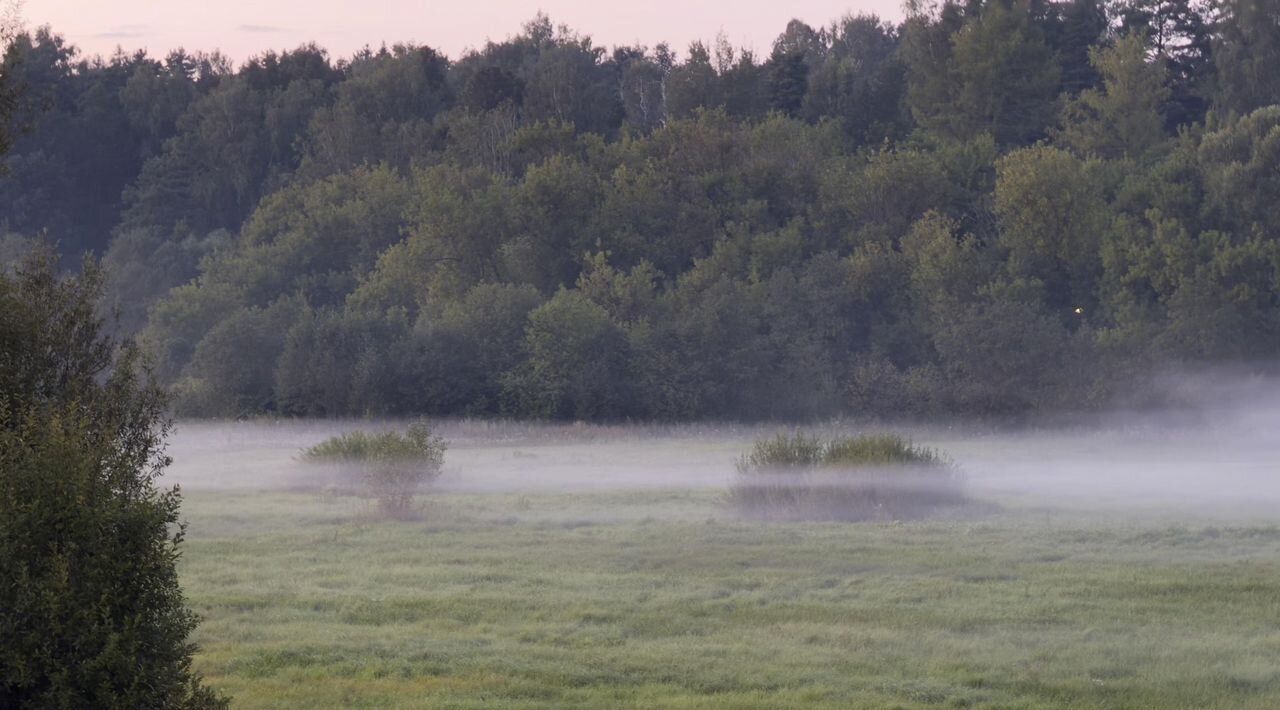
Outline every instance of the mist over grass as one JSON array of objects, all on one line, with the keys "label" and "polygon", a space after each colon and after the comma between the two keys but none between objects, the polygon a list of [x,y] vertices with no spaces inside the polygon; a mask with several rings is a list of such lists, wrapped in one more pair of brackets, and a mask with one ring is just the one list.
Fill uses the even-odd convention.
[{"label": "mist over grass", "polygon": [[[888,441],[882,424],[622,426],[449,420],[432,422],[432,432],[449,440],[448,458],[414,520],[387,518],[366,497],[345,494],[328,469],[298,462],[296,452],[342,434],[404,432],[407,421],[180,422],[169,477],[183,485],[191,527],[182,583],[204,619],[197,668],[247,708],[289,706],[517,708],[671,707],[741,708],[1022,707],[1270,708],[1280,704],[1280,531],[1280,444],[1272,427],[1280,401],[1247,387],[1236,408],[1221,394],[1211,409],[1106,416],[1065,426],[1003,429],[972,422],[894,427],[904,438]],[[786,430],[792,458],[817,464],[827,458],[881,461],[907,452],[937,462],[942,451],[965,475],[966,514],[919,519],[875,518],[859,522],[743,519],[726,503],[742,457]]]},{"label": "mist over grass", "polygon": [[[975,499],[1016,501],[1020,505],[1112,510],[1162,508],[1193,514],[1263,517],[1280,508],[1280,436],[1280,391],[1272,380],[1225,377],[1180,378],[1179,407],[1168,409],[1101,413],[1088,418],[1007,428],[973,420],[891,425],[835,421],[799,427],[713,423],[681,425],[555,424],[486,420],[435,420],[432,431],[450,441],[449,459],[432,485],[435,490],[466,492],[587,492],[665,489],[727,490],[737,474],[735,463],[758,440],[789,429],[811,437],[836,438],[894,430],[910,438],[918,446],[943,450],[964,474],[967,493]],[[318,489],[342,483],[339,474],[313,470],[295,460],[298,451],[345,432],[402,430],[412,422],[397,420],[297,420],[265,419],[240,422],[181,421],[169,449],[176,460],[166,476],[187,490],[230,489]]]}]

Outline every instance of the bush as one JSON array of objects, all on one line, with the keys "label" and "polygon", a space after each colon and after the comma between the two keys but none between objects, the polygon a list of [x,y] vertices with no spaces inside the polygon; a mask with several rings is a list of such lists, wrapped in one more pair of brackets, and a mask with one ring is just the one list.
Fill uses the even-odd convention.
[{"label": "bush", "polygon": [[768,519],[799,520],[891,520],[922,517],[964,502],[960,478],[954,465],[935,450],[918,446],[896,434],[867,435],[825,440],[796,433],[760,440],[737,462],[739,477],[729,492],[730,503],[744,514]]},{"label": "bush", "polygon": [[91,261],[77,278],[59,278],[56,256],[43,247],[16,268],[13,277],[0,270],[0,640],[0,708],[225,708],[226,700],[202,684],[191,663],[195,648],[188,638],[198,619],[185,603],[176,569],[183,533],[179,519],[180,493],[155,485],[169,460],[164,454],[166,394],[153,383],[136,347],[102,336],[103,324],[95,315],[101,291],[101,273]]},{"label": "bush", "polygon": [[301,460],[313,463],[328,463],[353,467],[359,474],[370,495],[376,498],[383,513],[391,517],[404,518],[410,513],[413,496],[423,484],[429,483],[440,475],[447,444],[424,424],[415,424],[404,433],[393,431],[378,433],[355,431],[333,437],[303,451]]}]

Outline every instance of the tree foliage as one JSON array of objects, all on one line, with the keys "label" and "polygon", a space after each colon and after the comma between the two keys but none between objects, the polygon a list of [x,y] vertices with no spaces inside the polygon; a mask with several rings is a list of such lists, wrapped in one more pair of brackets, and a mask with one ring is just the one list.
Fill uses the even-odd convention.
[{"label": "tree foliage", "polygon": [[13,178],[0,185],[0,250],[20,254],[43,228],[74,250],[105,252],[111,301],[156,357],[157,375],[175,386],[183,414],[400,415],[500,415],[569,418],[800,418],[854,414],[905,416],[957,411],[1005,416],[1096,405],[1131,393],[1158,364],[1261,363],[1277,354],[1276,166],[1280,93],[1270,75],[1269,0],[1099,2],[1092,0],[913,3],[901,24],[860,14],[819,26],[791,21],[763,57],[718,38],[677,52],[666,45],[604,47],[540,14],[511,37],[449,59],[425,46],[401,45],[335,60],[315,45],[260,56],[235,69],[216,55],[174,53],[161,62],[139,55],[84,60],[51,30],[14,38],[30,56],[11,70],[46,100],[23,105],[36,120],[7,159]]},{"label": "tree foliage", "polygon": [[91,261],[77,278],[59,279],[52,253],[39,249],[11,274],[0,274],[0,580],[0,704],[9,707],[171,707],[220,708],[227,703],[202,685],[190,667],[194,647],[187,639],[197,620],[184,603],[175,567],[184,528],[178,523],[179,493],[156,487],[156,480],[169,460],[163,453],[166,395],[150,380],[137,348],[103,337],[96,309],[102,274]]}]

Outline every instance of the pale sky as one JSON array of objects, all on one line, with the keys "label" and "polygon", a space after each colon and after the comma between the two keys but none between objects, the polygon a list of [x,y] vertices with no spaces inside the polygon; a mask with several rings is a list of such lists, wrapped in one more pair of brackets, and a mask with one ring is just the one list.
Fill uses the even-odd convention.
[{"label": "pale sky", "polygon": [[349,55],[364,45],[410,41],[430,45],[456,59],[464,49],[482,47],[486,39],[502,40],[518,32],[521,25],[541,9],[558,25],[564,23],[603,46],[640,43],[650,47],[665,39],[683,57],[690,40],[710,40],[723,31],[733,44],[766,53],[789,19],[796,17],[816,27],[849,12],[873,12],[893,21],[901,17],[900,0],[633,0],[625,3],[594,0],[200,0],[23,0],[21,15],[28,29],[48,24],[87,54],[110,54],[118,45],[127,50],[144,48],[157,57],[178,46],[193,50],[220,49],[237,62],[266,49],[287,49],[312,40],[327,48],[334,59]]}]

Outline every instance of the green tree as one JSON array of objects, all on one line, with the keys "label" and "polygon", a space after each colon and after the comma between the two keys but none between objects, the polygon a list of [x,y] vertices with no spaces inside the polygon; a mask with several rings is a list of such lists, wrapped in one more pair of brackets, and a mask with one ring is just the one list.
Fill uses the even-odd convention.
[{"label": "green tree", "polygon": [[326,309],[304,308],[288,332],[274,370],[274,387],[280,411],[285,414],[317,417],[362,415],[395,413],[406,398],[399,391],[398,382],[406,378],[402,375],[394,376],[392,355],[401,349],[401,341],[407,335],[408,325],[403,317]]},{"label": "green tree", "polygon": [[619,69],[619,91],[622,101],[626,124],[641,133],[650,131],[664,124],[667,118],[666,95],[666,81],[675,63],[674,55],[666,44],[659,44],[651,54],[643,47],[615,49],[612,62]]},{"label": "green tree", "polygon": [[882,149],[871,154],[864,168],[852,177],[847,196],[842,196],[842,202],[847,205],[849,225],[855,244],[873,241],[885,244],[894,243],[905,235],[911,224],[927,211],[943,207],[947,197],[947,176],[936,155],[925,151],[905,149]]},{"label": "green tree", "polygon": [[562,26],[553,31],[549,20],[542,14],[526,26],[526,31],[537,50],[524,76],[523,108],[526,115],[532,121],[551,121],[573,125],[578,131],[608,135],[615,131],[623,119],[624,109],[611,69],[604,60],[604,49],[593,45],[590,37],[579,35]]},{"label": "green tree", "polygon": [[175,566],[183,536],[178,489],[159,489],[155,481],[169,461],[164,454],[166,396],[151,380],[136,348],[108,340],[95,313],[102,280],[96,265],[88,261],[80,277],[59,279],[52,253],[40,249],[10,276],[0,271],[0,501],[0,673],[0,704],[6,707],[221,708],[228,703],[202,684],[190,666],[195,648],[188,639],[197,619],[185,604]]},{"label": "green tree", "polygon": [[985,132],[991,134],[1001,146],[1020,145],[1042,136],[1056,112],[1055,102],[1061,71],[1039,27],[1032,21],[1030,5],[1021,1],[987,0],[955,30],[957,11],[949,4],[938,17],[916,16],[909,20],[908,61],[913,81],[908,101],[918,124],[946,138],[966,140]]},{"label": "green tree", "polygon": [[363,166],[384,163],[405,169],[417,158],[423,158],[426,149],[434,146],[433,119],[453,102],[447,80],[448,60],[429,47],[398,44],[389,50],[384,47],[379,52],[359,55],[347,66],[345,79],[336,85],[336,98],[332,105],[319,108],[310,116],[302,142],[304,155],[300,172],[310,177],[325,176]]},{"label": "green tree", "polygon": [[1043,135],[1056,110],[1055,100],[1060,70],[1038,27],[1031,20],[1029,7],[1025,3],[990,0],[985,3],[979,16],[965,25],[954,38],[954,75],[957,83],[954,107],[957,113],[951,120],[951,129],[957,137],[969,138],[980,132],[990,132],[1001,145],[1021,144]]},{"label": "green tree", "polygon": [[1113,10],[1121,30],[1127,34],[1146,36],[1151,57],[1165,63],[1172,96],[1164,112],[1170,129],[1204,121],[1214,70],[1211,11],[1213,4],[1199,0],[1125,0]]},{"label": "green tree", "polygon": [[827,116],[840,120],[846,133],[855,144],[874,144],[905,134],[910,119],[904,110],[905,71],[899,51],[899,37],[894,27],[873,15],[845,16],[830,28],[831,46],[824,61],[810,74],[804,109],[804,116],[813,122]]},{"label": "green tree", "polygon": [[[451,60],[423,46],[394,47],[333,61],[317,46],[255,57],[235,72],[219,55],[174,53],[159,62],[139,53],[88,59],[50,31],[26,36],[23,60],[4,76],[39,89],[40,123],[16,142],[0,192],[0,252],[21,255],[43,229],[77,249],[106,246],[110,303],[154,351],[161,381],[179,384],[181,411],[212,413],[536,413],[541,416],[804,417],[852,409],[885,414],[991,410],[1002,391],[975,341],[992,320],[1008,317],[1000,347],[1021,347],[1012,333],[1068,348],[1107,374],[1159,357],[1213,359],[1269,356],[1272,294],[1268,265],[1277,232],[1277,118],[1268,105],[1271,0],[1128,0],[1118,5],[1092,0],[913,0],[900,28],[863,15],[816,27],[790,21],[764,62],[720,36],[677,61],[665,45],[604,48],[539,14],[516,35]],[[590,370],[570,313],[601,337],[618,387],[580,385],[575,368]],[[1008,391],[1018,411],[1064,404],[1059,381],[1022,372]],[[1221,61],[1216,111],[1201,128],[1192,101],[1205,98],[1214,66],[1207,38]],[[527,331],[536,319],[542,337],[533,358]],[[967,390],[968,372],[987,383]]]},{"label": "green tree", "polygon": [[1246,361],[1274,356],[1276,342],[1280,342],[1280,242],[1256,236],[1244,239],[1217,232],[1207,232],[1198,237],[1199,262],[1167,300],[1169,323],[1156,342],[1167,353],[1186,360],[1203,362]]},{"label": "green tree", "polygon": [[1057,134],[1058,140],[1083,154],[1113,159],[1127,157],[1137,159],[1146,158],[1167,142],[1162,112],[1171,94],[1166,84],[1166,73],[1161,63],[1147,60],[1144,39],[1136,35],[1128,35],[1107,48],[1096,47],[1090,50],[1090,62],[1104,79],[1103,89],[1086,89],[1064,106],[1061,130]]},{"label": "green tree", "polygon": [[222,253],[204,264],[203,278],[235,285],[253,305],[266,305],[283,296],[301,295],[315,307],[341,304],[363,275],[371,269],[383,251],[400,240],[414,197],[411,183],[387,166],[362,168],[309,183],[297,183],[266,196],[241,227],[239,249]]},{"label": "green tree", "polygon": [[980,290],[987,285],[994,276],[993,262],[972,235],[960,235],[958,224],[936,212],[929,212],[916,223],[902,242],[902,252],[910,264],[911,295],[932,327],[944,322],[962,307],[977,301]]},{"label": "green tree", "polygon": [[1274,240],[1280,233],[1280,212],[1276,211],[1275,197],[1280,189],[1280,106],[1268,106],[1249,113],[1205,135],[1200,142],[1196,156],[1204,191],[1199,207],[1212,217],[1206,227],[1222,228],[1244,236],[1259,230]]},{"label": "green tree", "polygon": [[280,411],[275,376],[278,361],[285,348],[288,334],[303,310],[298,299],[282,299],[266,307],[253,307],[240,309],[218,322],[201,337],[175,388],[179,397],[177,404],[179,413],[201,416],[243,416],[255,413]]},{"label": "green tree", "polygon": [[506,387],[514,412],[528,416],[559,419],[584,419],[617,417],[626,413],[630,405],[626,373],[627,359],[627,341],[622,331],[603,308],[575,292],[561,290],[553,298],[530,313],[524,341],[527,361],[508,375]]},{"label": "green tree", "polygon": [[315,111],[330,102],[330,88],[339,77],[321,48],[306,45],[282,54],[268,53],[252,59],[236,75],[226,77],[207,93],[193,102],[178,120],[177,133],[165,143],[162,151],[145,162],[134,184],[126,192],[121,221],[127,228],[155,226],[168,231],[180,223],[196,233],[238,228],[265,193],[298,168],[300,142]]},{"label": "green tree", "polygon": [[1105,279],[1104,288],[1117,328],[1113,338],[1133,352],[1152,358],[1190,362],[1238,361],[1270,356],[1280,335],[1280,244],[1257,233],[1245,237],[1218,231],[1192,232],[1181,222],[1152,209],[1141,219],[1125,219],[1104,246]]},{"label": "green tree", "polygon": [[13,43],[21,28],[21,22],[18,14],[19,4],[11,1],[0,7],[0,49],[3,53],[0,57],[0,156],[9,153],[14,137],[12,124],[19,105],[20,87],[15,84],[12,74],[15,67],[22,59],[22,49]]},{"label": "green tree", "polygon": [[1219,0],[1215,4],[1217,15],[1212,45],[1212,54],[1216,70],[1214,74],[1214,106],[1220,113],[1242,115],[1264,106],[1280,104],[1280,74],[1275,70],[1280,64],[1280,3],[1275,0]]},{"label": "green tree", "polygon": [[501,413],[504,377],[520,365],[524,356],[522,351],[529,314],[546,300],[530,285],[484,283],[470,288],[462,298],[446,303],[439,314],[423,314],[415,326],[410,350],[405,356],[402,378],[407,375],[411,387],[412,411],[447,414],[492,415]]},{"label": "green tree", "polygon": [[716,54],[717,70],[719,74],[718,91],[723,107],[728,114],[740,120],[747,120],[763,116],[768,110],[767,78],[768,74],[764,65],[757,63],[754,53],[748,50],[734,52],[727,41],[717,41]]},{"label": "green tree", "polygon": [[656,298],[656,284],[658,275],[653,266],[646,261],[642,261],[625,274],[610,265],[607,253],[599,252],[585,259],[584,268],[576,284],[577,291],[604,308],[616,322],[625,324],[638,322],[652,315]]},{"label": "green tree", "polygon": [[768,74],[768,87],[771,109],[789,116],[798,116],[807,92],[809,70],[803,53],[799,51],[783,51],[779,49],[774,52],[766,66]]},{"label": "green tree", "polygon": [[1048,4],[1047,12],[1053,13],[1045,28],[1047,44],[1057,53],[1061,70],[1060,91],[1068,96],[1075,96],[1084,90],[1095,88],[1100,77],[1091,60],[1091,53],[1095,47],[1104,43],[1110,26],[1105,0],[1066,0],[1065,2]]},{"label": "green tree", "polygon": [[223,229],[201,237],[191,234],[164,234],[157,228],[122,230],[115,236],[101,261],[107,275],[103,298],[104,305],[116,312],[118,319],[115,325],[121,334],[135,334],[145,327],[150,307],[176,287],[188,282],[198,275],[198,264],[217,250],[229,247],[233,241],[232,235]]},{"label": "green tree", "polygon": [[601,186],[597,177],[586,164],[563,155],[557,155],[528,171],[514,193],[515,220],[524,228],[523,233],[502,246],[503,271],[513,276],[515,280],[533,284],[545,292],[551,292],[562,286],[572,285],[577,279],[580,260],[594,245],[591,216],[600,194]]},{"label": "green tree", "polygon": [[[87,250],[100,254],[106,249],[124,203],[121,195],[137,178],[145,160],[157,154],[176,129],[176,121],[199,91],[191,78],[143,55],[118,53],[107,59],[82,58],[75,47],[45,27],[32,33],[20,33],[2,41],[8,52],[1,72],[10,91],[6,99],[12,108],[7,135],[13,145],[3,161],[9,174],[0,184],[0,217],[12,230],[32,234],[46,229],[57,237],[69,258]],[[22,101],[11,91],[22,86]]]},{"label": "green tree", "polygon": [[1079,339],[1072,339],[1060,320],[1024,300],[996,295],[990,298],[962,307],[932,333],[932,342],[938,354],[943,380],[930,396],[943,401],[945,409],[991,415],[1012,415],[1059,407],[1091,392],[1090,383]]},{"label": "green tree", "polygon": [[467,110],[478,113],[495,109],[505,104],[518,105],[522,102],[523,82],[511,72],[499,66],[486,66],[467,78],[459,95],[459,104]]},{"label": "green tree", "polygon": [[767,363],[760,339],[760,313],[746,285],[727,276],[720,258],[727,247],[723,247],[684,275],[678,285],[662,297],[652,327],[635,329],[632,333],[633,360],[631,368],[642,410],[651,416],[668,419],[687,419],[706,416],[756,418],[765,416],[752,399]]},{"label": "green tree", "polygon": [[997,163],[998,176],[995,192],[995,207],[1000,229],[999,243],[1008,253],[1007,270],[1014,279],[1025,279],[1043,284],[1045,304],[1065,322],[1071,322],[1078,308],[1084,313],[1091,312],[1096,303],[1096,289],[1102,268],[1099,245],[1112,217],[1102,189],[1097,163],[1083,161],[1060,149],[1041,145],[1010,153]]},{"label": "green tree", "polygon": [[668,115],[673,118],[690,118],[698,108],[711,108],[721,105],[721,100],[718,94],[718,76],[707,47],[702,42],[694,42],[689,46],[687,59],[682,63],[673,67],[666,81],[666,103]]},{"label": "green tree", "polygon": [[953,45],[952,37],[965,22],[959,5],[954,2],[943,2],[939,8],[922,0],[904,4],[907,15],[903,23],[901,53],[906,68],[907,90],[906,103],[916,123],[923,127],[941,126],[944,119],[942,113],[953,99],[954,91],[952,72]]}]

